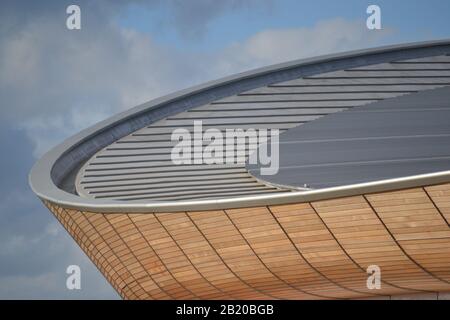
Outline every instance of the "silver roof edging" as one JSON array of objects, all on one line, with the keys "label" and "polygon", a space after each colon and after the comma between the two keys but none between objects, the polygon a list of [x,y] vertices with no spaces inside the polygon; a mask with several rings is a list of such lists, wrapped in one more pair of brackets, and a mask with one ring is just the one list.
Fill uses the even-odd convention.
[{"label": "silver roof edging", "polygon": [[305,191],[299,191],[276,194],[249,196],[210,200],[159,202],[120,202],[111,200],[106,202],[96,201],[94,199],[82,198],[84,201],[55,200],[42,198],[51,202],[66,208],[92,212],[111,213],[133,212],[150,213],[167,212],[194,211],[215,210],[276,205],[290,204],[324,200],[343,197],[401,189],[425,186],[443,183],[450,181],[450,171],[444,171],[435,173],[372,182],[359,184]]}]

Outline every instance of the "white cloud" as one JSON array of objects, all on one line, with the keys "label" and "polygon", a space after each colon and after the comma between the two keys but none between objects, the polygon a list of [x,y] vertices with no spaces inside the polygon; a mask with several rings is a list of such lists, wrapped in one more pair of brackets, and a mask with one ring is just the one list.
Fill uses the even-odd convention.
[{"label": "white cloud", "polygon": [[319,22],[315,25],[309,28],[271,29],[259,32],[243,42],[234,44],[225,50],[220,57],[218,64],[222,72],[232,71],[258,67],[302,58],[313,57],[330,53],[334,53],[368,47],[383,43],[388,35],[392,34],[392,30],[386,28],[380,31],[369,31],[366,27],[364,21],[355,20],[351,21],[339,18]]}]

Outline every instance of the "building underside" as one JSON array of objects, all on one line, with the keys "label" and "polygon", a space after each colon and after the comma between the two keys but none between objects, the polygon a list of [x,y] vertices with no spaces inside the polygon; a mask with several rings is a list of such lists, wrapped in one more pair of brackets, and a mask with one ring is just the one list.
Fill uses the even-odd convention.
[{"label": "building underside", "polygon": [[[438,41],[366,50],[291,62],[245,73],[219,80],[146,103],[89,128],[47,153],[35,166],[29,176],[32,188],[121,296],[126,299],[349,299],[415,297],[448,298],[450,290],[450,54],[450,41]],[[245,141],[241,147],[245,152],[244,159],[231,164],[173,164],[171,133],[179,127],[192,131],[193,121],[202,121],[204,129],[279,129],[279,171],[274,175],[261,175],[261,165],[249,163],[248,156],[257,150]],[[368,267],[374,265],[381,269],[381,288],[368,289]]]}]

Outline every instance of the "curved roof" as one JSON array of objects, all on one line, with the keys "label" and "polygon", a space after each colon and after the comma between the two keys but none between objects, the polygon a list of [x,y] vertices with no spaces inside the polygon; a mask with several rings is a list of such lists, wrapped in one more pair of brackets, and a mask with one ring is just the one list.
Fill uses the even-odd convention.
[{"label": "curved roof", "polygon": [[39,197],[67,207],[103,212],[128,211],[157,212],[161,211],[213,209],[298,202],[376,191],[450,181],[450,171],[412,171],[400,177],[373,176],[366,180],[323,185],[318,189],[299,190],[298,185],[309,183],[300,181],[293,187],[279,186],[291,183],[273,183],[265,177],[255,177],[246,169],[245,160],[232,165],[174,165],[170,160],[171,139],[169,134],[176,128],[191,128],[194,120],[201,120],[205,129],[211,127],[223,130],[230,128],[256,128],[279,129],[281,133],[291,130],[301,132],[304,124],[312,127],[319,117],[324,120],[359,107],[367,108],[403,96],[450,85],[450,41],[436,41],[379,48],[286,63],[264,68],[215,81],[148,102],[102,122],[69,139],[49,152],[35,164],[30,174],[30,184]]}]

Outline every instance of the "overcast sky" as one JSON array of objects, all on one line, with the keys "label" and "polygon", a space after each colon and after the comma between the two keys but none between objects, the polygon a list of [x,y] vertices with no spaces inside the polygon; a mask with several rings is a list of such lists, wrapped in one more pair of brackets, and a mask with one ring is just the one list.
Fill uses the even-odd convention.
[{"label": "overcast sky", "polygon": [[[27,174],[38,157],[71,135],[118,112],[170,92],[223,76],[273,63],[348,50],[394,43],[450,38],[450,1],[364,1],[236,0],[224,0],[74,1],[47,1],[1,0],[0,5],[0,141],[1,146],[0,171],[0,298],[67,299],[89,298],[102,299],[118,299],[115,292],[57,221],[32,193],[27,184]],[[370,31],[365,27],[366,9],[369,4],[379,4],[382,15],[382,30]],[[65,287],[67,265],[80,265],[82,274],[82,289],[70,291]],[[67,30],[66,25],[66,6],[77,3],[81,9],[82,30]]]}]

